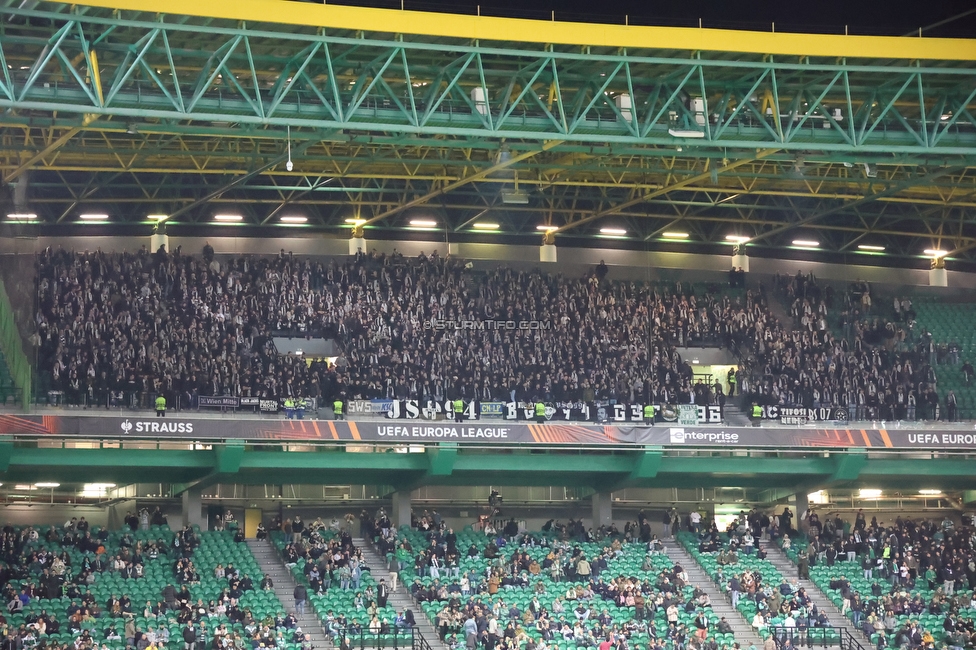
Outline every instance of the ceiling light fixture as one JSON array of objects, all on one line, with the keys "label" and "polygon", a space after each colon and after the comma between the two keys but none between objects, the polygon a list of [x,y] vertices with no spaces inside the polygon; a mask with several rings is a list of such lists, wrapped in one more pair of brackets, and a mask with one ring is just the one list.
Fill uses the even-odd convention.
[{"label": "ceiling light fixture", "polygon": [[355,226],[361,226],[366,223],[366,219],[352,218],[348,218],[344,220],[344,223]]},{"label": "ceiling light fixture", "polygon": [[80,214],[79,219],[86,221],[104,221],[109,219],[109,216],[107,214],[95,213],[90,213],[86,214]]},{"label": "ceiling light fixture", "polygon": [[500,228],[500,225],[496,223],[484,222],[480,222],[472,225],[473,228],[481,230],[496,230]]},{"label": "ceiling light fixture", "polygon": [[885,250],[885,246],[873,245],[862,245],[864,244],[856,246],[860,250],[867,251],[880,252]]},{"label": "ceiling light fixture", "polygon": [[146,216],[148,220],[159,221],[163,221],[169,218],[169,216],[165,214],[151,214]]},{"label": "ceiling light fixture", "polygon": [[599,232],[606,235],[619,236],[627,235],[627,231],[625,229],[615,228],[601,228]]},{"label": "ceiling light fixture", "polygon": [[302,224],[307,223],[308,219],[306,216],[294,215],[281,216],[280,221],[284,223],[297,224]]},{"label": "ceiling light fixture", "polygon": [[750,237],[746,236],[730,234],[731,235],[726,235],[725,240],[735,243],[743,243],[749,241]]},{"label": "ceiling light fixture", "polygon": [[539,225],[535,227],[537,230],[547,232],[553,232],[559,229],[558,227],[553,225]]},{"label": "ceiling light fixture", "polygon": [[34,485],[39,488],[56,488],[60,486],[60,483],[56,482],[39,482]]},{"label": "ceiling light fixture", "polygon": [[702,131],[687,129],[673,129],[673,128],[668,131],[672,137],[681,138],[704,138],[706,134]]},{"label": "ceiling light fixture", "polygon": [[515,191],[503,190],[501,194],[502,203],[508,205],[527,205],[529,202],[529,196],[526,192],[516,189]]},{"label": "ceiling light fixture", "polygon": [[433,228],[437,226],[437,222],[432,220],[420,219],[414,219],[409,222],[411,226],[423,228]]},{"label": "ceiling light fixture", "polygon": [[235,214],[218,214],[214,216],[215,221],[228,222],[239,222],[243,221],[243,216]]},{"label": "ceiling light fixture", "polygon": [[811,240],[793,240],[792,243],[794,246],[806,248],[815,248],[820,246],[819,242]]},{"label": "ceiling light fixture", "polygon": [[937,489],[923,489],[918,491],[920,495],[931,496],[935,496],[942,495],[944,491]]},{"label": "ceiling light fixture", "polygon": [[11,213],[7,214],[7,218],[12,221],[33,221],[37,220],[37,215],[33,213]]},{"label": "ceiling light fixture", "polygon": [[689,233],[672,231],[662,232],[662,237],[672,239],[685,239],[689,238]]},{"label": "ceiling light fixture", "polygon": [[923,252],[927,255],[933,257],[943,257],[948,254],[946,251],[937,249],[925,249]]}]

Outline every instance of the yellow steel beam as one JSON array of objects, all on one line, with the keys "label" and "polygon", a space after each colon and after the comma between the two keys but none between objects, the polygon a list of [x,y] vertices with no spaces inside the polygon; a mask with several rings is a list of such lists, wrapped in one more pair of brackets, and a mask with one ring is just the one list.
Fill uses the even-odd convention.
[{"label": "yellow steel beam", "polygon": [[394,215],[409,208],[424,204],[457,188],[485,178],[491,174],[505,169],[562,144],[560,140],[546,141],[540,149],[530,151],[519,154],[473,174],[464,177],[442,187],[433,190],[427,194],[387,210],[364,221],[360,226],[365,226]]},{"label": "yellow steel beam", "polygon": [[[705,172],[664,186],[659,189],[641,195],[628,201],[619,203],[610,208],[597,212],[573,222],[564,225],[546,234],[549,236],[557,234],[604,217],[618,213],[625,209],[663,195],[675,190],[686,188],[710,178],[712,172]],[[757,153],[756,158],[739,160],[723,166],[716,170],[718,174],[725,173],[774,154],[779,150],[769,149]]]},{"label": "yellow steel beam", "polygon": [[[687,191],[724,195],[737,194],[753,196],[768,196],[845,200],[858,199],[861,183],[839,179],[823,179],[829,188],[812,191],[801,188],[791,189],[772,179],[766,183],[747,188],[711,184],[706,178],[702,184],[695,183],[680,188]],[[627,189],[644,192],[671,191],[679,188],[667,184],[654,182],[645,176],[640,181],[585,179],[568,177],[562,180],[550,180],[529,178],[519,179],[521,185],[543,187],[576,187],[616,189]],[[901,196],[879,197],[877,202],[894,203],[912,203],[936,206],[957,207],[976,207],[969,194],[945,197],[934,187],[922,186],[906,190]],[[466,184],[474,180],[449,174],[419,175],[355,172],[337,173],[332,176],[353,180],[382,180],[437,182],[455,189],[451,184],[460,181]],[[146,173],[197,174],[215,176],[239,176],[248,173],[245,169],[219,169],[203,170],[181,167],[124,167],[125,172],[136,174]],[[49,171],[98,173],[112,173],[124,170],[118,165],[103,165],[83,166],[56,164],[37,168]],[[306,177],[307,173],[273,171],[265,175],[298,179]],[[479,178],[477,182],[501,184],[511,183],[511,179],[495,178]],[[0,164],[0,176],[6,169],[15,170],[24,167]],[[631,200],[633,204],[650,200],[655,197],[644,194],[638,199]],[[837,191],[846,188],[856,190],[852,192]],[[450,190],[435,190],[439,195]],[[60,202],[59,198],[48,202]],[[34,200],[43,201],[42,197]],[[602,213],[598,216],[609,216]]]},{"label": "yellow steel beam", "polygon": [[98,117],[93,114],[87,114],[84,118],[81,126],[75,127],[67,131],[61,136],[21,165],[3,177],[4,183],[10,183],[32,167],[38,162],[61,147]]},{"label": "yellow steel beam", "polygon": [[[460,15],[270,0],[96,0],[85,0],[82,5],[149,13],[196,16],[260,23],[313,26],[375,33],[384,31],[425,36],[491,41],[549,44],[602,46],[620,48],[734,52],[738,53],[910,60],[976,61],[976,40],[966,39],[861,36],[760,32],[733,30],[591,24]],[[377,26],[391,26],[385,30]]]}]

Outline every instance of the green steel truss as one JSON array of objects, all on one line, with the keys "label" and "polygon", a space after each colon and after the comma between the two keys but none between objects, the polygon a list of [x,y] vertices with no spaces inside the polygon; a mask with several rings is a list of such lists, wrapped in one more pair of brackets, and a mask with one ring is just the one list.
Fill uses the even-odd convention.
[{"label": "green steel truss", "polygon": [[[624,227],[630,246],[670,246],[660,236],[668,229],[685,231],[700,249],[728,252],[726,234],[749,236],[754,249],[778,249],[813,229],[826,253],[858,253],[857,244],[885,245],[887,254],[917,258],[928,248],[948,249],[956,259],[972,261],[976,248],[976,67],[972,62],[804,58],[711,52],[487,42],[228,21],[19,0],[0,0],[0,176],[0,211],[15,210],[13,184],[29,176],[28,211],[38,214],[38,224],[0,227],[11,234],[76,233],[79,211],[106,211],[130,233],[149,233],[148,214],[168,213],[167,232],[193,234],[213,227],[213,211],[231,206],[246,216],[239,233],[263,235],[291,210],[308,216],[308,223],[293,230],[348,236],[347,218],[367,220],[367,237],[399,237],[418,210],[437,216],[443,237],[495,237],[471,230],[479,218],[499,223],[511,242],[538,243],[537,224],[559,226],[557,238],[566,242],[596,236],[603,226]],[[502,203],[516,185],[530,196],[525,206]],[[294,170],[285,169],[289,139]]]},{"label": "green steel truss", "polygon": [[674,146],[675,142],[740,149],[768,148],[863,153],[971,154],[976,143],[976,71],[969,65],[945,62],[756,59],[698,52],[611,51],[607,48],[534,46],[500,43],[440,43],[434,39],[412,40],[393,34],[351,34],[257,25],[209,24],[179,16],[150,16],[47,3],[35,4],[9,0],[0,12],[5,27],[0,42],[0,106],[12,109],[90,114],[125,119],[234,123],[246,128],[284,126],[449,136]]}]

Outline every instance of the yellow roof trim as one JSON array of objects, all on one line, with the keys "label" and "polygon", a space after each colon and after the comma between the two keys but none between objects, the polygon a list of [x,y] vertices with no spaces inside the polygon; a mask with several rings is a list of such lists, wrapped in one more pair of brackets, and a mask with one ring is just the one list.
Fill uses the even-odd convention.
[{"label": "yellow roof trim", "polygon": [[371,32],[399,33],[473,40],[600,46],[625,48],[717,51],[756,54],[914,60],[976,61],[976,39],[859,36],[758,32],[731,30],[593,24],[504,18],[316,4],[278,0],[86,0],[79,4],[105,8],[229,19],[239,21],[301,25]]}]

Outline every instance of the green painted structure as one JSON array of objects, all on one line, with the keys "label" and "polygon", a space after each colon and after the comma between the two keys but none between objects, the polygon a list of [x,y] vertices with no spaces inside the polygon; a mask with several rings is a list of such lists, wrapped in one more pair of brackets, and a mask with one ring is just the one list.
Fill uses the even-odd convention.
[{"label": "green painted structure", "polygon": [[738,450],[734,452],[683,448],[679,450],[659,447],[603,451],[564,449],[469,449],[447,444],[425,446],[422,453],[395,453],[392,448],[334,445],[303,447],[304,451],[284,451],[281,445],[254,445],[228,442],[191,450],[160,448],[149,442],[105,441],[101,448],[87,449],[51,446],[7,438],[0,441],[0,478],[5,482],[114,482],[120,484],[157,482],[174,484],[174,492],[221,483],[258,484],[360,484],[389,486],[397,490],[412,490],[425,485],[489,485],[586,487],[602,492],[634,487],[736,487],[787,488],[793,491],[868,484],[877,488],[976,490],[976,462],[964,454],[875,452],[864,449],[841,451],[810,450],[797,453]]},{"label": "green painted structure", "polygon": [[[972,40],[791,34],[576,24],[372,9],[267,0],[192,2],[97,0],[82,4],[0,1],[0,174],[6,185],[30,176],[27,219],[2,225],[16,235],[142,233],[158,226],[170,235],[210,233],[220,209],[240,212],[241,222],[216,225],[217,232],[267,236],[271,227],[347,237],[351,226],[373,238],[423,237],[407,231],[412,208],[434,211],[440,232],[458,241],[493,241],[501,234],[538,241],[540,224],[551,225],[562,242],[600,237],[601,226],[627,230],[630,244],[670,250],[665,231],[688,232],[687,244],[728,255],[729,235],[745,239],[752,250],[780,250],[806,229],[815,226],[825,255],[896,255],[919,262],[923,250],[944,247],[952,259],[974,260],[976,229],[970,218],[976,178],[976,47]],[[106,211],[112,222],[105,230],[77,219],[88,210]],[[505,204],[504,193],[527,194],[521,204]],[[500,227],[478,231],[474,226],[483,216]]]},{"label": "green painted structure", "polygon": [[[290,127],[318,130],[362,129],[409,134],[673,146],[676,140],[739,149],[766,148],[856,153],[973,155],[976,139],[968,107],[976,96],[972,67],[924,61],[885,62],[778,56],[730,58],[721,53],[696,52],[688,56],[653,51],[526,44],[441,43],[380,34],[344,34],[321,30],[203,24],[178,17],[78,12],[70,5],[42,3],[39,7],[9,6],[2,10],[3,19],[25,18],[55,27],[38,30],[10,30],[0,45],[0,106],[120,119],[237,123],[243,128]],[[715,98],[707,103],[688,102],[694,98]],[[9,69],[6,60],[21,64]]]}]

